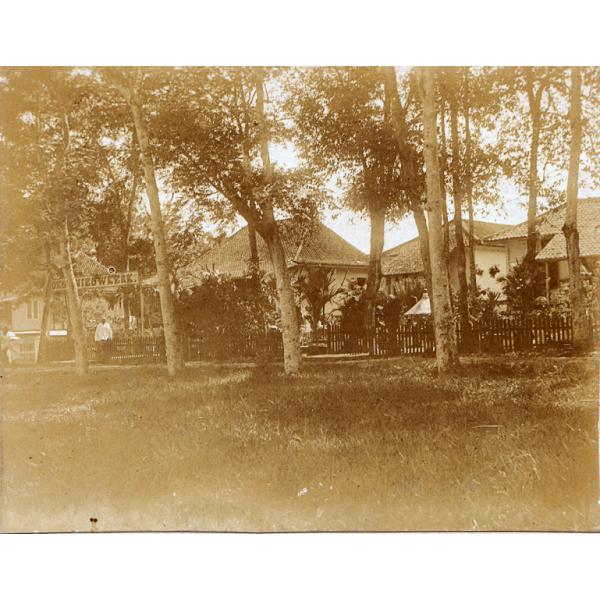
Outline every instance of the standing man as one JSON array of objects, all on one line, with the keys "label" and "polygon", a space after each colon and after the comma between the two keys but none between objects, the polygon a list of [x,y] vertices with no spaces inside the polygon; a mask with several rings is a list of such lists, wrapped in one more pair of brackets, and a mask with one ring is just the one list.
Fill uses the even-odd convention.
[{"label": "standing man", "polygon": [[5,371],[5,367],[8,366],[10,358],[9,351],[9,347],[10,341],[8,335],[8,330],[5,326],[0,329],[0,377],[4,380]]},{"label": "standing man", "polygon": [[113,338],[112,327],[103,317],[101,321],[97,326],[95,332],[96,354],[99,362],[104,363],[108,361],[108,342]]}]

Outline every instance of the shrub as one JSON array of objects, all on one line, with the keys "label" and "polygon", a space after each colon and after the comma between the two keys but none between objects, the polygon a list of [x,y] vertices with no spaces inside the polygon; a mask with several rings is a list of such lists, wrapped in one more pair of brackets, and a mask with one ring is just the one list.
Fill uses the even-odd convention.
[{"label": "shrub", "polygon": [[211,273],[203,276],[200,284],[182,293],[177,301],[178,318],[185,331],[206,336],[218,336],[226,338],[247,338],[251,336],[264,333],[268,327],[276,325],[277,320],[273,287],[270,281],[263,281],[259,290],[252,279],[233,279],[229,277]]},{"label": "shrub", "polygon": [[543,269],[539,263],[532,259],[525,257],[522,262],[517,262],[510,270],[507,275],[498,279],[502,285],[503,292],[506,297],[507,306],[511,311],[519,313],[529,313],[536,309],[536,302],[539,297],[544,295],[545,291],[545,274]]},{"label": "shrub", "polygon": [[321,267],[311,267],[302,268],[294,282],[294,286],[300,301],[305,303],[309,312],[307,318],[311,326],[313,332],[318,331],[319,323],[325,320],[324,314],[326,305],[344,292],[343,288],[336,285],[335,280],[335,274],[334,270]]}]

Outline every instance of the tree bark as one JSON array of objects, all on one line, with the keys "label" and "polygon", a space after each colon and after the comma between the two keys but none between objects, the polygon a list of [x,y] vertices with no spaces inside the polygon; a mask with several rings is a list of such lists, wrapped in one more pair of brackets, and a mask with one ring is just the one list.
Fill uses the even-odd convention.
[{"label": "tree bark", "polygon": [[530,150],[529,171],[527,227],[527,257],[533,261],[537,251],[537,239],[538,239],[536,227],[537,209],[538,183],[538,165],[539,143],[541,124],[541,102],[544,86],[540,83],[537,90],[534,89],[534,76],[532,67],[527,67],[525,73],[526,85],[531,123],[531,139]]},{"label": "tree bark", "polygon": [[67,310],[71,327],[71,333],[74,344],[76,372],[80,376],[85,376],[88,371],[88,361],[84,327],[82,313],[81,302],[79,296],[73,267],[69,234],[68,221],[65,219],[59,244],[61,260],[61,269],[66,285]]},{"label": "tree bark", "polygon": [[472,145],[470,125],[469,105],[468,72],[466,73],[466,98],[464,110],[465,130],[465,187],[468,209],[468,234],[469,244],[468,253],[469,275],[469,285],[471,298],[471,302],[477,299],[478,293],[475,254],[474,212],[473,201]]},{"label": "tree bark", "polygon": [[384,67],[384,85],[386,97],[389,101],[391,120],[398,148],[399,156],[405,176],[405,193],[412,198],[410,205],[418,232],[420,252],[422,261],[428,293],[431,293],[431,270],[429,252],[429,240],[427,223],[423,209],[421,194],[422,186],[419,176],[414,148],[410,147],[406,139],[406,133],[405,110],[401,104],[397,86],[396,73],[395,67]]},{"label": "tree bark", "polygon": [[468,285],[466,271],[466,257],[462,216],[463,197],[464,193],[462,179],[458,125],[458,91],[459,85],[457,73],[453,67],[451,73],[450,114],[452,157],[452,162],[451,166],[454,203],[454,230],[456,249],[456,257],[458,281],[458,306],[461,326],[466,342],[469,328]]},{"label": "tree bark", "polygon": [[582,135],[581,110],[581,67],[571,67],[571,90],[570,109],[571,143],[567,188],[567,198],[565,222],[563,227],[563,231],[566,241],[569,272],[569,293],[572,319],[573,323],[573,344],[579,351],[586,350],[589,344],[589,328],[586,316],[584,291],[581,273],[581,266],[579,244],[579,235],[577,223],[578,195],[578,182]]},{"label": "tree bark", "polygon": [[429,250],[429,236],[427,223],[423,209],[420,203],[414,204],[412,210],[415,223],[418,231],[420,252],[421,258],[423,264],[424,272],[429,294],[432,292],[432,277]]},{"label": "tree bark", "polygon": [[[123,254],[123,264],[125,271],[129,271],[130,265],[130,257],[129,253],[131,238],[131,233],[133,217],[133,213],[137,197],[138,191],[139,176],[138,163],[139,159],[136,146],[135,125],[132,133],[131,146],[131,169],[133,173],[132,185],[127,202],[127,208],[123,236],[124,241]],[[124,322],[125,330],[129,332],[130,326],[129,322],[131,311],[130,293],[129,289],[124,293],[123,300]]]},{"label": "tree bark", "polygon": [[365,292],[366,308],[366,319],[365,324],[368,330],[373,331],[376,326],[376,314],[375,316],[377,295],[381,282],[381,261],[384,244],[385,216],[386,209],[375,205],[371,205],[369,210],[370,226],[370,244],[369,263],[366,288]]},{"label": "tree bark", "polygon": [[418,71],[420,81],[424,138],[424,155],[426,168],[427,202],[429,233],[429,246],[432,276],[432,300],[434,308],[434,325],[436,345],[436,360],[439,373],[449,372],[457,367],[459,363],[454,322],[450,300],[450,290],[447,265],[444,261],[444,244],[442,227],[441,190],[437,136],[433,67],[421,67]]},{"label": "tree bark", "polygon": [[168,373],[172,378],[183,366],[182,351],[178,336],[174,302],[171,286],[171,275],[158,190],[149,139],[140,98],[136,89],[122,91],[130,107],[134,121],[136,134],[140,148],[146,190],[150,206],[152,234],[154,246],[156,265],[159,283],[158,287],[165,340]]},{"label": "tree bark", "polygon": [[[263,216],[259,232],[267,245],[274,271],[278,295],[282,332],[284,356],[284,370],[287,375],[294,375],[300,370],[302,361],[300,346],[299,324],[296,304],[288,270],[286,257],[280,237],[270,198],[268,193],[261,204]],[[262,69],[258,68],[256,72],[256,116],[259,130],[260,152],[263,166],[264,180],[267,187],[272,183],[272,167],[268,148],[269,137],[264,114],[264,75]]]},{"label": "tree bark", "polygon": [[47,334],[50,310],[51,289],[52,273],[49,259],[47,265],[47,271],[45,281],[43,299],[43,307],[40,328],[40,335],[37,360],[38,365],[44,364],[46,362]]},{"label": "tree bark", "polygon": [[248,222],[248,236],[250,253],[249,268],[251,280],[256,291],[258,291],[260,286],[260,282],[259,278],[260,274],[260,268],[256,234],[256,228],[252,222]]},{"label": "tree bark", "polygon": [[446,173],[448,169],[448,160],[446,132],[445,100],[442,96],[441,100],[440,119],[441,147],[440,152],[440,187],[442,202],[441,210],[443,233],[443,249],[446,256],[445,263],[449,270],[450,240],[449,223],[447,203]]},{"label": "tree bark", "polygon": [[302,360],[300,346],[299,325],[296,305],[288,271],[286,258],[275,221],[270,224],[266,224],[264,228],[264,240],[267,245],[274,271],[281,321],[282,336],[284,356],[284,370],[287,375],[297,374],[301,367]]}]

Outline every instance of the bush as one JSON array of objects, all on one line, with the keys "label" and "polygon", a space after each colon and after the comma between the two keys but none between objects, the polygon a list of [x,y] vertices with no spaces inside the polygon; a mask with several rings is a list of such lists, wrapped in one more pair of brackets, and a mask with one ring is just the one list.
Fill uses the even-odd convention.
[{"label": "bush", "polygon": [[506,299],[508,309],[513,312],[522,313],[529,313],[538,308],[536,303],[538,298],[545,295],[545,275],[543,267],[533,259],[525,257],[522,262],[517,262],[510,270],[507,275],[498,279],[502,286]]},{"label": "bush", "polygon": [[277,321],[273,289],[270,282],[262,282],[259,290],[252,279],[236,279],[212,273],[205,275],[199,285],[182,293],[177,302],[178,319],[186,332],[206,337],[235,338],[246,339],[255,335],[263,334],[269,326],[274,326]]}]

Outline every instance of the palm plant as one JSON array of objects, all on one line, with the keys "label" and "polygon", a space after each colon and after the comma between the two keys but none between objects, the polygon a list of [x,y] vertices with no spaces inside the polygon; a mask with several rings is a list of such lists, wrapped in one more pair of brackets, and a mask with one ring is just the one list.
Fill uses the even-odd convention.
[{"label": "palm plant", "polygon": [[326,305],[333,300],[344,291],[342,287],[338,287],[335,282],[335,277],[334,270],[316,266],[314,267],[305,267],[299,272],[295,282],[295,287],[301,301],[306,303],[308,307],[309,313],[308,317],[312,327],[313,331],[317,330],[319,321],[324,318]]},{"label": "palm plant", "polygon": [[507,275],[497,280],[502,284],[503,292],[506,297],[508,308],[515,312],[522,313],[528,313],[535,309],[536,299],[544,294],[545,288],[545,275],[543,270],[539,264],[535,260],[526,258],[521,262],[517,262],[510,270]]}]

